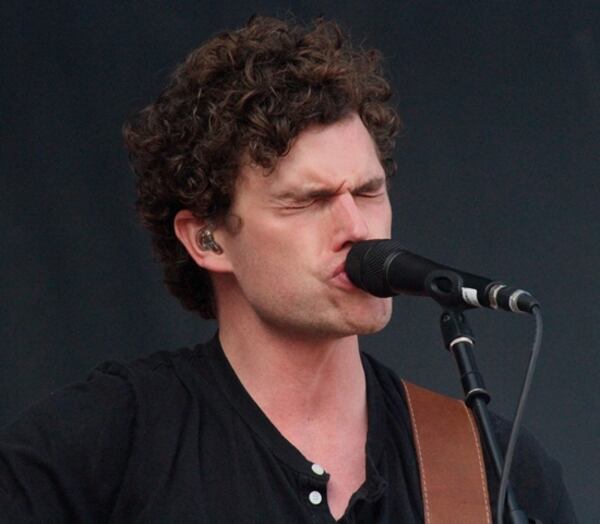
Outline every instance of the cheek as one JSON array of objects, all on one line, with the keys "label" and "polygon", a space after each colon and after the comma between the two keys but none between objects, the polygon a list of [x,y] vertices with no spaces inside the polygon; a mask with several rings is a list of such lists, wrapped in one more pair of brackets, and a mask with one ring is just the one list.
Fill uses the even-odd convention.
[{"label": "cheek", "polygon": [[283,218],[266,218],[262,223],[254,224],[248,228],[248,234],[245,243],[249,246],[248,238],[252,238],[252,246],[271,259],[270,264],[287,264],[294,266],[302,263],[303,259],[313,257],[322,250],[325,240],[331,236],[331,222],[324,213],[315,210]]},{"label": "cheek", "polygon": [[262,282],[285,278],[287,273],[291,271],[301,261],[304,250],[305,238],[302,228],[296,228],[286,229],[266,221],[262,224],[249,224],[241,230],[231,244],[231,258],[234,272],[238,278],[246,280],[253,280]]},{"label": "cheek", "polygon": [[391,207],[388,200],[387,203],[377,206],[366,211],[365,217],[368,224],[370,233],[372,237],[387,237],[391,234],[392,214]]}]

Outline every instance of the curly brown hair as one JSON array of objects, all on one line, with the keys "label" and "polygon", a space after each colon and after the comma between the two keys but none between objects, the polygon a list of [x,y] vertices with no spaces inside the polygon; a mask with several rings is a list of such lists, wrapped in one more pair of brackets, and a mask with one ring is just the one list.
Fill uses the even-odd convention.
[{"label": "curly brown hair", "polygon": [[357,112],[374,140],[383,166],[389,176],[396,169],[392,156],[394,138],[401,126],[400,119],[388,102],[392,91],[381,70],[381,56],[376,50],[354,50],[348,38],[334,22],[317,19],[309,26],[271,18],[253,17],[242,29],[219,34],[192,52],[175,71],[169,84],[155,102],[141,111],[124,125],[124,136],[132,167],[137,176],[138,197],[136,205],[141,221],[151,232],[154,248],[164,268],[165,284],[187,309],[196,311],[205,318],[215,318],[214,297],[209,273],[194,262],[174,233],[173,221],[178,210],[187,209],[200,219],[221,220],[228,214],[242,157],[270,170],[288,152],[295,137],[310,125],[335,123],[353,112]]}]

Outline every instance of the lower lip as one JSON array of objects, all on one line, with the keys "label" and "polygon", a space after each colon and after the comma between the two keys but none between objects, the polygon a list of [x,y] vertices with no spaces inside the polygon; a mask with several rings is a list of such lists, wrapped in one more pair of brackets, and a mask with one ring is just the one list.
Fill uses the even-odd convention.
[{"label": "lower lip", "polygon": [[345,271],[342,271],[335,276],[332,280],[336,283],[337,286],[348,290],[356,290],[358,289],[351,281]]}]

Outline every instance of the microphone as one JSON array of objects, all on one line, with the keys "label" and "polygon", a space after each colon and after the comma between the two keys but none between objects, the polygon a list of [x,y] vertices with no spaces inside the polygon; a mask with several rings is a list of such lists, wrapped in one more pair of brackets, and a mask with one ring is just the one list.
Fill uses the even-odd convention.
[{"label": "microphone", "polygon": [[429,296],[444,306],[457,306],[465,308],[484,307],[515,312],[529,313],[540,304],[532,295],[523,290],[508,286],[498,281],[469,273],[443,265],[405,250],[398,241],[386,239],[359,242],[353,245],[346,259],[345,270],[351,282],[359,288],[379,297],[388,297],[403,293],[424,296]]}]

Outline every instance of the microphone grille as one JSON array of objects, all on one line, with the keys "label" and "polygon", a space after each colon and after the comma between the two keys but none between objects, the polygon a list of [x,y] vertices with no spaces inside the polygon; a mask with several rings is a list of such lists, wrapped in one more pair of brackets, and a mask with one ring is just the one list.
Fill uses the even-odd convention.
[{"label": "microphone grille", "polygon": [[353,245],[347,257],[345,269],[350,280],[358,287],[378,297],[387,297],[395,295],[387,281],[386,270],[386,261],[389,256],[404,251],[399,241],[386,239],[377,239],[357,243]]}]

